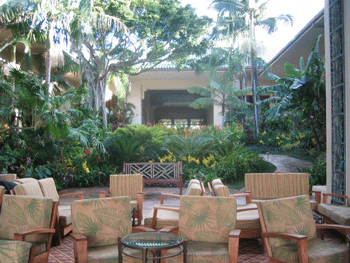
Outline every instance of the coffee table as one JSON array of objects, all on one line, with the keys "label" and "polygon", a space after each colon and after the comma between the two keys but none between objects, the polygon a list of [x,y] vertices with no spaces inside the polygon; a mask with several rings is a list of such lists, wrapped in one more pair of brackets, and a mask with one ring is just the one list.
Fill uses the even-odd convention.
[{"label": "coffee table", "polygon": [[[119,263],[122,263],[124,255],[129,257],[142,259],[142,263],[146,263],[148,259],[152,259],[156,262],[160,262],[161,258],[162,259],[178,256],[177,255],[183,254],[183,262],[186,263],[187,261],[187,241],[181,237],[177,235],[169,233],[161,232],[157,232],[142,232],[131,234],[121,238],[120,236],[118,239],[118,255]],[[180,250],[173,255],[167,256],[161,256],[161,251],[167,249],[175,248],[176,247],[180,247]],[[124,250],[125,247],[141,250],[142,252],[142,256],[137,256],[128,254]],[[150,251],[155,255],[152,257],[148,257],[148,251]]]}]

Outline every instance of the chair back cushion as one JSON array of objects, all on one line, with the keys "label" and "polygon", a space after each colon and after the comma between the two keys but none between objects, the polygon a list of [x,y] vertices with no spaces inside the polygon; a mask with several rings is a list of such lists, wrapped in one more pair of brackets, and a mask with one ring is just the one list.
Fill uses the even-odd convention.
[{"label": "chair back cushion", "polygon": [[33,245],[32,243],[28,242],[19,241],[5,240],[0,240],[0,262],[25,262],[27,263],[29,259],[30,250]]},{"label": "chair back cushion", "polygon": [[27,178],[19,178],[15,180],[15,183],[20,184],[22,184],[32,182],[37,181],[37,179],[29,177]]},{"label": "chair back cushion", "polygon": [[245,185],[246,191],[250,191],[251,193],[251,198],[254,199],[274,199],[279,198],[278,193],[278,189],[277,174],[273,173],[249,173],[245,174]]},{"label": "chair back cushion", "polygon": [[186,191],[187,195],[190,196],[201,196],[203,192],[203,190],[200,184],[195,183],[191,183],[193,184],[189,185],[188,189]]},{"label": "chair back cushion", "polygon": [[180,201],[179,224],[179,234],[185,239],[191,241],[211,242],[216,243],[228,242],[228,238],[229,232],[235,228],[236,220],[236,210],[237,206],[235,198],[222,197],[186,196],[182,196]]},{"label": "chair back cushion", "polygon": [[200,185],[200,181],[197,179],[191,179],[189,183],[188,184],[186,191],[184,195],[188,195],[191,189],[191,186],[194,184],[196,184]]},{"label": "chair back cushion", "polygon": [[140,174],[118,174],[114,175],[110,175],[110,192],[112,197],[127,196],[129,196],[130,200],[136,200],[139,193],[143,192],[143,176]]},{"label": "chair back cushion", "polygon": [[37,180],[34,181],[22,184],[17,185],[14,189],[15,194],[18,195],[24,195],[34,197],[44,197],[42,193],[42,191],[39,184]]},{"label": "chair back cushion", "polygon": [[307,173],[280,173],[276,176],[278,176],[279,194],[279,198],[283,198],[288,197],[304,195],[309,195],[309,174]]},{"label": "chair back cushion", "polygon": [[230,196],[229,190],[227,186],[218,184],[217,184],[213,186],[213,189],[215,196],[228,197]]},{"label": "chair back cushion", "polygon": [[[51,198],[25,196],[9,195],[4,195],[0,217],[0,239],[7,239],[14,240],[14,233],[22,231],[38,229],[50,228],[52,212],[53,202]],[[28,235],[25,239],[26,241],[37,242],[48,242],[48,234],[41,234],[39,235]]]},{"label": "chair back cushion", "polygon": [[211,185],[212,183],[213,188],[215,185],[223,185],[222,181],[220,180],[222,179],[216,178],[218,179],[213,179]]},{"label": "chair back cushion", "polygon": [[39,180],[38,180],[42,193],[44,197],[49,197],[53,199],[54,201],[59,202],[59,197],[55,183],[53,179],[54,178],[47,178]]},{"label": "chair back cushion", "polygon": [[73,232],[86,235],[88,240],[88,247],[97,247],[118,244],[118,238],[132,233],[132,227],[130,205],[130,197],[112,197],[110,198],[90,199],[73,201],[72,210]]},{"label": "chair back cushion", "polygon": [[15,174],[0,174],[0,181],[15,182],[15,181],[17,177],[17,175]]},{"label": "chair back cushion", "polygon": [[[313,217],[309,200],[309,196],[298,196],[296,197],[292,197],[273,200],[263,201],[260,202],[263,219],[267,232],[285,233],[305,235],[310,240],[316,238],[316,229]],[[288,244],[296,243],[295,240],[276,238],[269,238],[269,243],[272,248]],[[263,224],[262,219],[260,224]]]}]

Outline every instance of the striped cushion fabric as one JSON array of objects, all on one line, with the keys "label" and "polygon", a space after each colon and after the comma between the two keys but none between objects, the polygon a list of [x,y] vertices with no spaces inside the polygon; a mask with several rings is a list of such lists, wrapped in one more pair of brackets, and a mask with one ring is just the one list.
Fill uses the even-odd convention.
[{"label": "striped cushion fabric", "polygon": [[125,196],[129,196],[130,200],[136,200],[139,193],[143,192],[143,176],[140,174],[119,174],[117,175],[110,175],[110,189],[111,195],[112,197]]}]

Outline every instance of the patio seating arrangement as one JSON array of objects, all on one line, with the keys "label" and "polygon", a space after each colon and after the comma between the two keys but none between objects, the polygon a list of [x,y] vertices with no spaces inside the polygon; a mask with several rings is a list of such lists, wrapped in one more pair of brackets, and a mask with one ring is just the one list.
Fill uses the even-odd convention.
[{"label": "patio seating arrangement", "polygon": [[316,229],[341,229],[346,233],[350,233],[350,227],[346,226],[319,224],[315,224],[309,200],[309,195],[300,196],[263,201],[258,203],[262,233],[266,247],[270,262],[349,262],[349,249],[346,244],[340,244],[323,240],[317,238]]},{"label": "patio seating arrangement", "polygon": [[[33,179],[26,183],[18,184],[14,189],[14,193],[17,195],[23,195],[35,197],[47,197],[51,198],[56,202],[60,202],[61,198],[73,196],[77,196],[81,199],[83,199],[83,195],[80,193],[71,193],[67,194],[59,195],[53,178],[47,178],[39,180]],[[55,241],[58,245],[62,243],[62,238],[72,231],[71,206],[70,204],[59,204],[58,209],[56,222],[56,226]]]},{"label": "patio seating arrangement", "polygon": [[21,196],[5,195],[2,204],[0,218],[0,262],[47,262],[51,246],[52,235],[55,231],[54,227],[58,202],[54,202],[51,198],[44,198]]},{"label": "patio seating arrangement", "polygon": [[[150,215],[145,216],[144,223],[145,226],[150,227],[154,229],[160,229],[169,226],[178,226],[179,214],[178,215],[179,206],[172,206],[165,204],[165,197],[172,197],[180,199],[183,196],[175,194],[162,193],[161,196],[160,204],[153,207],[153,214],[148,214]],[[186,192],[184,196],[205,196],[205,189],[203,183],[196,179],[192,179],[189,183]]]},{"label": "patio seating arrangement", "polygon": [[[73,232],[71,235],[73,241],[75,262],[118,262],[118,237],[122,237],[135,232],[155,231],[154,230],[138,226],[132,228],[130,208],[130,197],[112,197],[105,198],[82,200],[77,200],[73,202],[72,207]],[[128,254],[141,256],[141,251],[132,249],[125,248]],[[135,262],[132,258],[126,257],[123,262]]]},{"label": "patio seating arrangement", "polygon": [[[245,185],[246,191],[251,193],[251,197],[253,203],[265,200],[283,198],[302,195],[310,195],[309,186],[309,173],[246,173],[245,176]],[[321,202],[321,192],[315,192],[315,200],[311,200],[310,203],[313,211],[317,211],[317,204]]]},{"label": "patio seating arrangement", "polygon": [[208,187],[210,192],[212,196],[229,197],[245,197],[247,203],[243,205],[237,205],[237,214],[236,229],[241,230],[240,238],[260,238],[261,230],[259,218],[259,214],[257,209],[257,205],[251,202],[251,197],[249,192],[230,195],[228,187],[224,185],[220,179],[214,179],[211,184],[208,181]]},{"label": "patio seating arrangement", "polygon": [[110,195],[110,197],[114,197],[127,196],[130,198],[130,205],[136,209],[135,213],[135,217],[137,220],[137,225],[141,225],[143,214],[142,216],[143,210],[144,184],[144,180],[142,174],[116,174],[114,175],[110,175],[110,191],[100,193],[100,198],[106,197],[106,195]]},{"label": "patio seating arrangement", "polygon": [[[236,208],[237,206],[235,198],[219,197],[189,196],[182,196],[180,202],[180,218],[178,227],[170,227],[160,230],[166,232],[175,233],[187,240],[187,262],[237,262],[238,254],[240,230],[235,230],[236,218]],[[182,256],[180,255],[166,261],[173,263],[178,262],[182,262]],[[170,255],[176,253],[177,249],[169,249],[164,255]]]},{"label": "patio seating arrangement", "polygon": [[[350,201],[348,197],[349,196],[342,195],[325,193],[324,195],[323,193],[323,198],[322,203],[318,204],[317,211],[317,213],[321,215],[324,219],[326,223],[335,224],[345,225],[350,226],[350,206],[349,208]],[[343,199],[345,204],[344,205],[336,204],[328,204],[327,201],[329,197],[332,198],[336,197],[337,198]]]}]

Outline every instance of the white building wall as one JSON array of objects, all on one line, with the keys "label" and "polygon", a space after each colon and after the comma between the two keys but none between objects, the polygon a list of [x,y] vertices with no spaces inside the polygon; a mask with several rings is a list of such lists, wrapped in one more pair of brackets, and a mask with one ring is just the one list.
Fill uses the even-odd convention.
[{"label": "white building wall", "polygon": [[127,101],[128,103],[132,103],[135,107],[134,111],[135,115],[133,119],[131,124],[142,124],[142,95],[143,97],[142,85],[138,84],[134,84],[136,85],[133,85],[130,91],[130,93],[127,97]]}]

